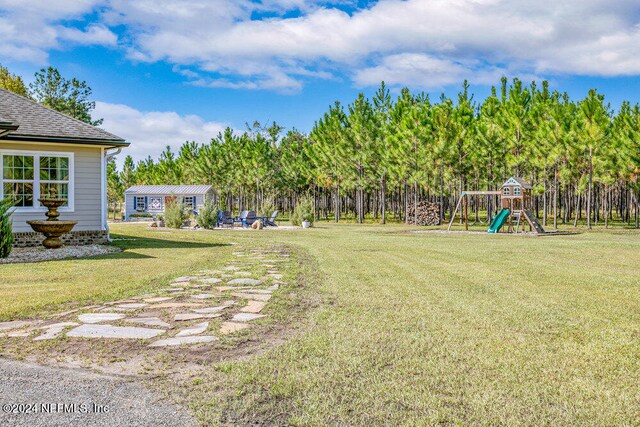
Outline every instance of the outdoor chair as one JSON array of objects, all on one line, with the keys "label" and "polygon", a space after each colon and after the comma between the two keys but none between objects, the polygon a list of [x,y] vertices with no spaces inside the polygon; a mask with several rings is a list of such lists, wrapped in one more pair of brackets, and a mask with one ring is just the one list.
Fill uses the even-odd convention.
[{"label": "outdoor chair", "polygon": [[268,217],[264,217],[264,225],[266,226],[270,226],[277,227],[277,225],[275,222],[277,215],[279,211],[277,210],[275,211],[274,211],[270,218]]},{"label": "outdoor chair", "polygon": [[238,217],[236,217],[234,221],[237,223],[241,223],[244,226],[246,218],[249,212],[248,210],[243,210]]},{"label": "outdoor chair", "polygon": [[244,228],[251,226],[257,219],[256,212],[254,211],[249,211],[246,216],[242,224]]},{"label": "outdoor chair", "polygon": [[230,225],[232,228],[234,223],[234,218],[232,217],[228,211],[224,211],[220,210],[219,212],[218,210],[218,221],[217,226],[221,226]]}]

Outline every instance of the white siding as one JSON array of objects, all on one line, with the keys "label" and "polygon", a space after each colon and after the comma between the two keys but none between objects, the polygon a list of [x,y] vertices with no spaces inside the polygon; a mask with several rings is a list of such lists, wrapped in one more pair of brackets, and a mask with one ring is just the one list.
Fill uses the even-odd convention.
[{"label": "white siding", "polygon": [[[74,152],[74,212],[62,212],[59,218],[63,220],[72,220],[79,222],[74,228],[74,231],[98,231],[102,229],[101,211],[102,207],[101,200],[101,147],[84,147],[76,145],[17,143],[9,143],[5,141],[0,141],[0,150],[13,150],[43,152]],[[42,220],[46,219],[43,212],[16,212],[13,216],[13,232],[19,232],[32,231],[31,227],[25,221],[29,220]]]}]

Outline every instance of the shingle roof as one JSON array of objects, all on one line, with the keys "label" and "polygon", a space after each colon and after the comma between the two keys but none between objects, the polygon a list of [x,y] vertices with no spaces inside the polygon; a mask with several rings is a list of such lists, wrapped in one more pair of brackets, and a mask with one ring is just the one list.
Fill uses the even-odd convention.
[{"label": "shingle roof", "polygon": [[140,185],[138,186],[133,186],[126,190],[124,194],[156,195],[194,195],[208,193],[212,187],[211,185]]},{"label": "shingle roof", "polygon": [[503,185],[503,186],[508,185],[512,185],[514,182],[521,186],[522,188],[527,189],[532,189],[532,186],[527,182],[520,178],[516,177],[510,177]]},{"label": "shingle roof", "polygon": [[3,137],[7,139],[51,140],[61,142],[96,143],[104,145],[121,146],[129,145],[125,140],[100,128],[85,123],[42,105],[32,100],[0,88],[0,124],[4,121],[19,127]]}]

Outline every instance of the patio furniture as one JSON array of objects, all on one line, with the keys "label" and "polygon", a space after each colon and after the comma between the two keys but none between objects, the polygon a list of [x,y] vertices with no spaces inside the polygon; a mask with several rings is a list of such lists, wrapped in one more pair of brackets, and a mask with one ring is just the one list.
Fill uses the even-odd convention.
[{"label": "patio furniture", "polygon": [[263,220],[265,226],[270,226],[277,227],[277,225],[275,222],[277,215],[279,211],[277,210],[275,211],[274,211],[270,218],[268,217],[264,217]]},{"label": "patio furniture", "polygon": [[249,211],[246,216],[242,224],[244,228],[251,226],[258,218],[255,211]]},{"label": "patio furniture", "polygon": [[244,222],[249,212],[248,210],[244,210],[242,211],[241,211],[240,215],[235,218],[234,221],[236,223],[241,223],[244,227]]},{"label": "patio furniture", "polygon": [[218,210],[218,220],[216,226],[220,226],[222,227],[226,225],[233,227],[234,223],[234,219],[230,214],[228,211],[224,211],[220,210],[219,212]]}]

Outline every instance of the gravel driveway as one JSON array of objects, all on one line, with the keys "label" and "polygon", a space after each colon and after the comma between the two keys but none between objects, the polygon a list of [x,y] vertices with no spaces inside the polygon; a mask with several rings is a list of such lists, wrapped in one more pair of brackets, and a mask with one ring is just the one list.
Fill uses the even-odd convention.
[{"label": "gravel driveway", "polygon": [[112,427],[127,426],[194,426],[198,425],[185,409],[165,401],[156,393],[150,391],[139,384],[126,380],[78,370],[47,367],[0,358],[0,426],[108,426]]}]

